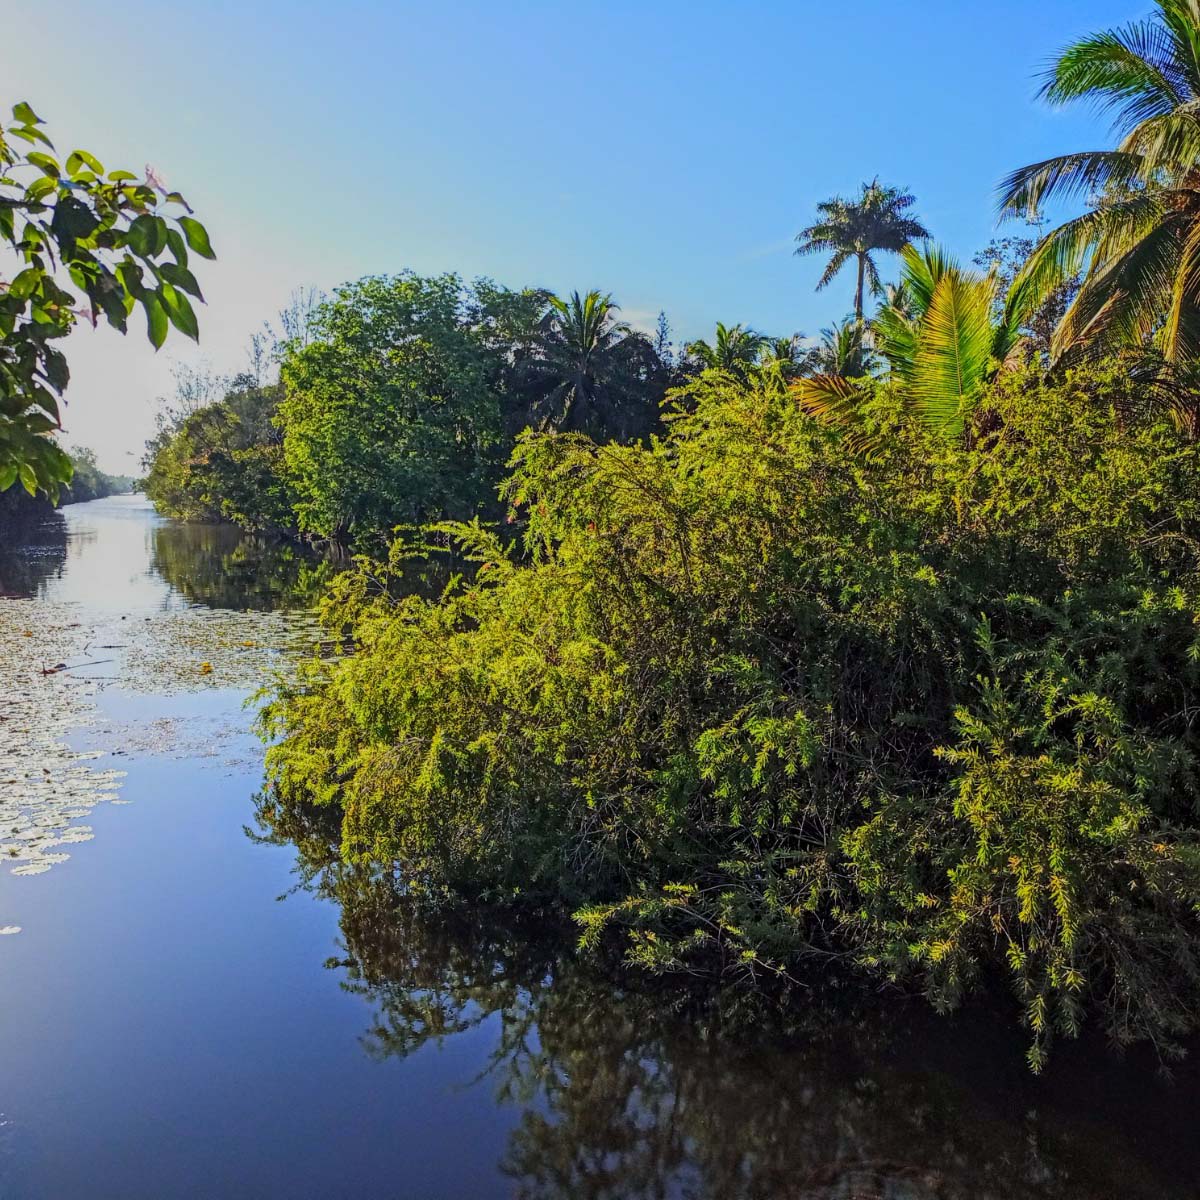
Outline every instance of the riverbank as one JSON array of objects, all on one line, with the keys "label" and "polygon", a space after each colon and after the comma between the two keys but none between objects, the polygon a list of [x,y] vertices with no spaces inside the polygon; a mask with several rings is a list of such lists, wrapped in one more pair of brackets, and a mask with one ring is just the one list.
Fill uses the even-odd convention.
[{"label": "riverbank", "polygon": [[[337,822],[263,824],[261,752],[245,701],[258,680],[293,654],[284,632],[308,627],[267,561],[256,581],[253,539],[215,551],[208,530],[174,527],[135,497],[64,509],[62,560],[23,567],[25,598],[0,600],[10,670],[0,728],[14,729],[14,700],[35,706],[18,744],[23,781],[0,784],[0,814],[29,798],[28,778],[48,767],[46,819],[63,818],[61,789],[84,777],[97,793],[66,822],[77,842],[38,850],[70,855],[36,874],[0,870],[0,924],[21,930],[0,940],[0,1194],[7,1200],[150,1200],[228,1195],[314,1200],[355,1192],[428,1198],[721,1196],[833,1200],[854,1190],[915,1200],[1093,1200],[1098,1196],[1191,1200],[1200,1166],[1189,1121],[1200,1096],[1197,1063],[1184,1062],[1172,1087],[1158,1080],[1144,1051],[1119,1062],[1094,1040],[1062,1046],[1044,1079],[1028,1075],[1022,1038],[976,1010],[946,1021],[890,994],[873,1003],[796,1003],[785,1012],[746,1008],[746,995],[711,998],[605,976],[544,928],[479,911],[414,907],[386,878],[362,876],[337,862]],[[49,751],[63,756],[63,769],[30,760]],[[241,569],[218,579],[226,558]]]}]

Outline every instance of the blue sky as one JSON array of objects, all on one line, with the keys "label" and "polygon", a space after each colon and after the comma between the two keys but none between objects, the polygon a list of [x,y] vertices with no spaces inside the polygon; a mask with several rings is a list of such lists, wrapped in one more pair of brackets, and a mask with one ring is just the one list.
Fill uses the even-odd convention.
[{"label": "blue sky", "polygon": [[[1010,0],[987,7],[956,0],[820,2],[567,4],[272,0],[95,3],[55,0],[40,20],[37,44],[0,44],[0,104],[27,98],[48,123],[59,149],[90,148],[109,166],[153,164],[169,185],[183,191],[210,229],[220,261],[206,266],[200,353],[219,369],[238,369],[249,334],[300,285],[330,286],[369,272],[452,270],[516,285],[610,290],[634,322],[650,324],[663,308],[679,338],[699,336],[717,320],[744,322],[770,333],[815,332],[848,309],[854,284],[848,274],[823,294],[812,291],[822,264],[793,257],[790,244],[818,201],[875,175],[916,192],[919,214],[937,238],[967,258],[994,235],[994,185],[1009,169],[1055,152],[1105,144],[1106,129],[1084,112],[1054,112],[1035,101],[1035,72],[1059,46],[1082,33],[1145,15],[1150,5],[1129,0]],[[109,469],[130,469],[153,423],[154,397],[170,389],[169,362],[197,357],[181,342],[154,356],[140,333],[125,340],[104,329],[72,336],[68,426],[72,439],[95,446]]]}]

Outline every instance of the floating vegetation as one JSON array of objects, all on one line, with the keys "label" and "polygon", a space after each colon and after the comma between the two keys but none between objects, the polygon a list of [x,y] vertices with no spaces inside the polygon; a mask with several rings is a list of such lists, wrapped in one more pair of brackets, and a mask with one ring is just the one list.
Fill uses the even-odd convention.
[{"label": "floating vegetation", "polygon": [[288,670],[324,636],[319,622],[310,612],[242,612],[194,607],[144,618],[129,631],[129,645],[120,674],[120,685],[131,690],[168,693],[224,688],[246,690],[257,688],[271,673]]},{"label": "floating vegetation", "polygon": [[[100,769],[92,763],[107,754],[171,754],[194,760],[223,758],[229,765],[245,765],[230,755],[245,733],[245,721],[168,717],[122,722],[102,721],[97,706],[98,693],[107,688],[163,695],[222,689],[252,691],[273,673],[284,671],[309,652],[322,633],[316,619],[306,612],[242,612],[194,607],[159,610],[150,615],[96,614],[71,605],[0,597],[0,662],[5,663],[5,686],[0,698],[0,869],[20,878],[42,875],[70,858],[66,849],[94,839],[93,827],[83,823],[98,803],[126,804],[118,795],[124,771]],[[92,749],[72,749],[68,736],[87,728]],[[18,933],[20,926],[6,925],[3,932]]]},{"label": "floating vegetation", "polygon": [[[69,663],[86,657],[92,631],[78,621],[72,609],[28,601],[0,599],[0,660],[6,664],[6,687],[0,698],[0,861],[15,876],[41,875],[70,857],[60,847],[82,843],[95,836],[91,826],[74,824],[117,792],[123,772],[96,769],[87,763],[101,756],[101,751],[76,751],[66,745],[67,734],[93,721],[99,680],[72,674]],[[5,933],[19,932],[19,926],[4,926]]]}]

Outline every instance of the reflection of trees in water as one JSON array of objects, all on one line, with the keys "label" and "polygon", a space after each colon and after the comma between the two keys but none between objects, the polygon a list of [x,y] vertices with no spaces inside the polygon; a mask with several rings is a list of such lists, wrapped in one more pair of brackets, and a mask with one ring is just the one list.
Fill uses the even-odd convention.
[{"label": "reflection of trees in water", "polygon": [[66,521],[46,500],[32,501],[19,487],[15,486],[0,494],[0,596],[26,597],[36,595],[43,583],[60,573],[66,560],[68,539]]},{"label": "reflection of trees in water", "polygon": [[434,909],[404,897],[392,879],[353,871],[336,861],[337,821],[332,810],[284,811],[264,797],[259,816],[270,840],[297,843],[307,883],[339,902],[346,956],[330,963],[346,971],[346,987],[371,1003],[375,1013],[364,1045],[375,1057],[401,1056],[499,1017],[499,1031],[489,1073],[503,1101],[523,1108],[502,1165],[522,1200],[639,1200],[660,1197],[941,1200],[1059,1200],[1191,1196],[1200,1167],[1190,1116],[1200,1098],[1200,1079],[1192,1066],[1172,1090],[1154,1079],[1145,1061],[1119,1064],[1094,1045],[1061,1048],[1046,1079],[1034,1079],[1023,1066],[1021,1041],[985,1017],[948,1020],[900,1002],[854,1009],[826,998],[777,1006],[741,993],[707,997],[621,982],[574,957],[568,937],[528,918],[503,919],[493,910]]},{"label": "reflection of trees in water", "polygon": [[[352,566],[353,558],[345,548],[326,543],[321,552],[303,543],[245,533],[234,525],[171,521],[154,527],[151,551],[152,568],[190,602],[215,608],[268,610],[315,607],[333,576]],[[438,595],[455,572],[464,570],[463,565],[450,555],[398,564],[388,575],[387,586],[394,594]]]},{"label": "reflection of trees in water", "polygon": [[339,569],[335,563],[296,543],[246,534],[233,525],[171,522],[154,527],[151,551],[151,567],[190,602],[216,608],[265,610],[311,606],[316,603],[326,582]]}]

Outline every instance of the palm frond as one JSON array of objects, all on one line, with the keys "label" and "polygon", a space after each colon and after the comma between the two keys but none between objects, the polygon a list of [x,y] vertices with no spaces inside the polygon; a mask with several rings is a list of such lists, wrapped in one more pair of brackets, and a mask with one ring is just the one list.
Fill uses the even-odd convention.
[{"label": "palm frond", "polygon": [[1196,339],[1200,333],[1200,223],[1194,223],[1188,230],[1183,242],[1178,263],[1175,268],[1170,303],[1165,321],[1157,333],[1157,342],[1165,360],[1170,363],[1196,359],[1200,354],[1200,342]]},{"label": "palm frond", "polygon": [[943,275],[923,316],[907,390],[914,408],[927,425],[950,437],[962,434],[966,409],[986,379],[992,359],[993,334],[992,317],[993,290],[988,281],[967,277],[955,271]]},{"label": "palm frond", "polygon": [[1007,319],[1022,322],[1028,319],[1054,290],[1073,279],[1087,267],[1094,252],[1102,261],[1114,258],[1130,249],[1137,240],[1149,233],[1162,218],[1164,212],[1162,198],[1155,194],[1144,194],[1091,211],[1065,223],[1045,236],[1026,261],[1012,282],[1006,305]]},{"label": "palm frond", "polygon": [[1094,262],[1075,299],[1064,315],[1054,336],[1051,353],[1056,361],[1103,336],[1105,341],[1117,345],[1140,345],[1148,338],[1167,310],[1174,284],[1174,273],[1185,238],[1184,218],[1176,216],[1161,222],[1122,253],[1108,260]]},{"label": "palm frond", "polygon": [[1013,213],[1036,217],[1042,202],[1051,198],[1090,197],[1113,185],[1134,189],[1142,182],[1144,161],[1140,155],[1113,151],[1089,151],[1063,155],[1025,166],[1010,174],[1001,184],[999,190],[999,209],[1001,213]]},{"label": "palm frond", "polygon": [[946,275],[959,270],[959,265],[943,246],[927,242],[919,246],[912,244],[901,253],[902,270],[900,286],[914,314],[923,314],[931,302],[938,282]]},{"label": "palm frond", "polygon": [[859,404],[861,397],[857,387],[848,378],[830,374],[822,374],[797,381],[791,388],[800,407],[811,416],[831,425],[842,425],[859,419]]},{"label": "palm frond", "polygon": [[852,256],[850,250],[838,249],[829,260],[816,286],[817,291],[823,290],[834,280]]},{"label": "palm frond", "polygon": [[878,440],[866,427],[861,406],[864,396],[854,381],[840,376],[824,374],[796,381],[791,386],[792,393],[801,409],[823,424],[838,431],[851,451],[869,455],[878,448]]},{"label": "palm frond", "polygon": [[1141,176],[1145,182],[1155,182],[1163,172],[1172,175],[1180,175],[1191,169],[1200,157],[1200,101],[1191,100],[1170,113],[1151,117],[1140,123],[1125,137],[1119,148],[1121,152],[1137,155],[1142,159]]},{"label": "palm frond", "polygon": [[1171,49],[1170,56],[1177,69],[1185,80],[1193,96],[1200,94],[1200,4],[1195,0],[1157,0],[1162,22],[1170,40]]},{"label": "palm frond", "polygon": [[870,254],[863,254],[864,273],[868,288],[872,295],[877,296],[882,295],[883,287],[876,262]]},{"label": "palm frond", "polygon": [[1148,118],[1166,115],[1190,97],[1190,91],[1174,60],[1174,49],[1169,32],[1158,21],[1145,21],[1087,36],[1064,50],[1046,74],[1040,95],[1052,104],[1061,105],[1077,99],[1089,100],[1101,114],[1112,114],[1115,130],[1126,130]]}]

